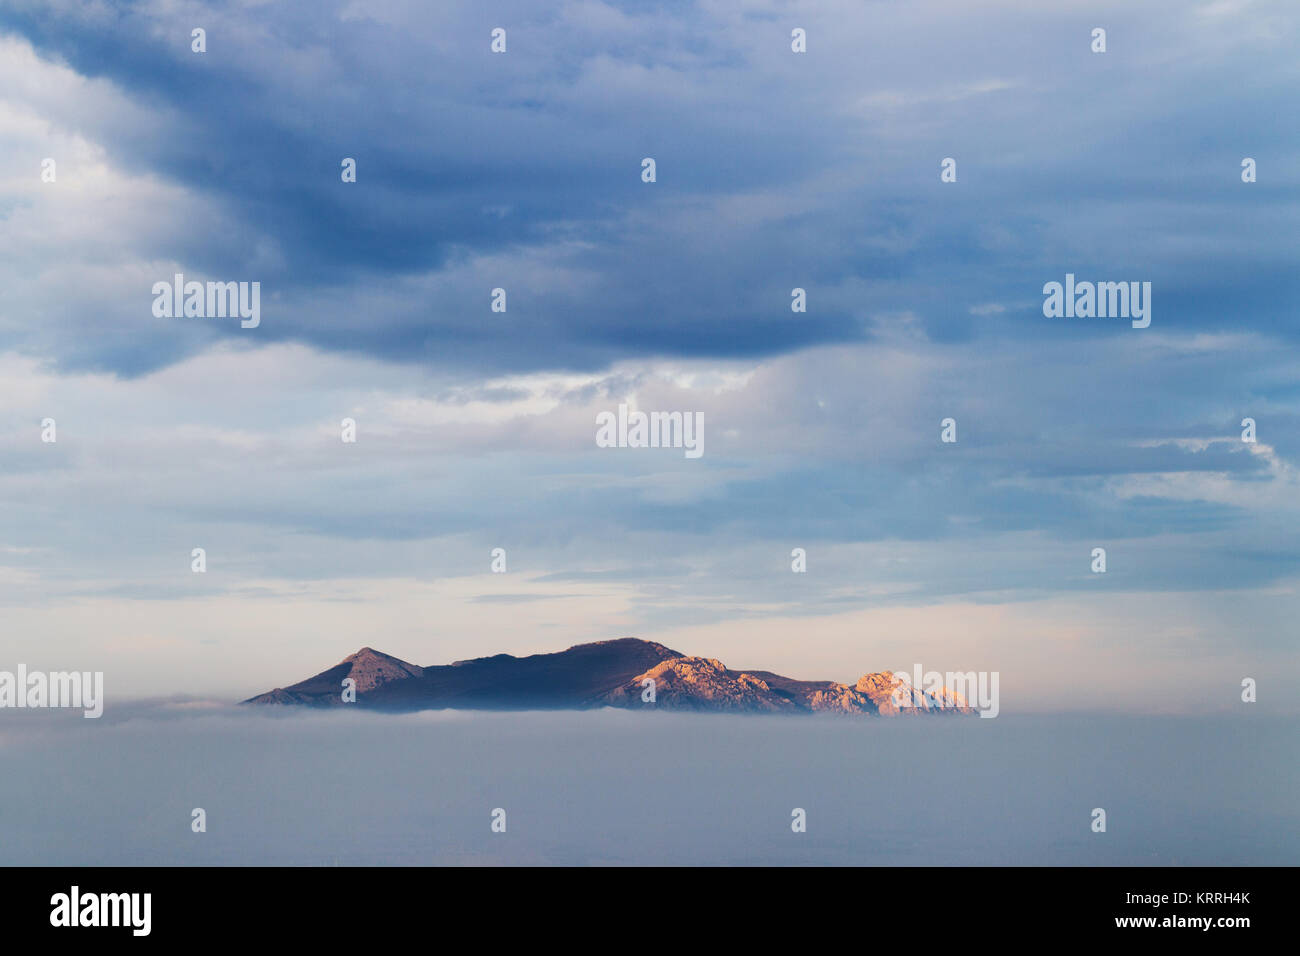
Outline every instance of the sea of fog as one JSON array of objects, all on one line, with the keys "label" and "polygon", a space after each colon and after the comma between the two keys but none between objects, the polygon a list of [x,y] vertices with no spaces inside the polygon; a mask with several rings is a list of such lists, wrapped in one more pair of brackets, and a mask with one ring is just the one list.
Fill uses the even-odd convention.
[{"label": "sea of fog", "polygon": [[[1300,719],[1272,717],[1001,716],[995,719],[722,716],[618,711],[501,713],[441,712],[394,716],[348,711],[316,712],[172,703],[121,705],[94,721],[72,712],[0,711],[0,865],[748,864],[949,865],[1155,865],[1300,864]],[[192,809],[205,809],[207,832],[191,832]],[[806,811],[807,832],[791,832],[792,809]],[[1092,810],[1106,810],[1106,833],[1091,832]],[[491,832],[492,810],[505,809],[506,833]]]}]

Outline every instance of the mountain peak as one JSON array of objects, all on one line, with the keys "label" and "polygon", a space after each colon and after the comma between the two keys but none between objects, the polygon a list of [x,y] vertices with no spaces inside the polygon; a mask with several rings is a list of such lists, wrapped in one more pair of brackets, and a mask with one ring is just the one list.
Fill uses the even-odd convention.
[{"label": "mountain peak", "polygon": [[969,714],[974,712],[962,695],[946,687],[931,691],[913,687],[909,681],[891,671],[864,674],[857,682],[854,689],[872,700],[882,714],[936,712]]},{"label": "mountain peak", "polygon": [[394,681],[421,676],[424,669],[368,647],[363,648],[347,658],[341,663],[349,665],[347,676],[356,682],[356,690],[360,693],[372,690],[384,684]]},{"label": "mountain peak", "polygon": [[657,653],[664,659],[687,656],[660,643],[635,637],[624,637],[584,643],[570,646],[565,652],[579,651],[590,648],[641,648]]}]

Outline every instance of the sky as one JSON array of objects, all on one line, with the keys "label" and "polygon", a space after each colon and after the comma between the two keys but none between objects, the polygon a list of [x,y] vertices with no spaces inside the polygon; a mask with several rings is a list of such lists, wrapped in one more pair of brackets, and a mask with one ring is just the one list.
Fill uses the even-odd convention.
[{"label": "sky", "polygon": [[[631,634],[740,667],[844,681],[884,668],[1000,671],[1003,712],[1092,709],[1169,713],[1239,710],[1242,678],[1259,681],[1259,709],[1296,713],[1300,360],[1297,356],[1300,14],[1291,2],[690,3],[94,2],[6,0],[0,25],[0,668],[103,670],[110,700],[179,693],[238,699],[315,674],[366,644],[421,665],[505,652],[523,655]],[[179,273],[200,281],[259,281],[262,321],[156,317],[152,285]],[[705,451],[596,447],[595,416],[618,407],[702,413]],[[1151,323],[1044,316],[1043,285],[1081,280],[1151,282]],[[340,441],[341,419],[356,420],[357,442]],[[792,549],[806,550],[807,573],[791,572]],[[940,442],[943,419],[956,420],[957,442]],[[807,53],[791,51],[792,29],[806,30]],[[491,572],[492,549],[506,550],[506,573]],[[507,290],[507,311],[491,311],[492,289]],[[793,288],[806,290],[807,312],[791,311]],[[207,572],[190,570],[195,547],[206,549]]]}]

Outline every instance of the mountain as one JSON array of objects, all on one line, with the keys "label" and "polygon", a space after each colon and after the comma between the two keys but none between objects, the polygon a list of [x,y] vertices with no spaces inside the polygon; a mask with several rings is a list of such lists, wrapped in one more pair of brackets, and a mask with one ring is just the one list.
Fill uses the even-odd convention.
[{"label": "mountain", "polygon": [[[974,713],[959,696],[948,690],[926,696],[889,671],[866,674],[852,686],[829,681],[800,681],[765,671],[733,671],[715,659],[684,655],[661,644],[631,637],[572,646],[565,651],[519,658],[506,654],[431,666],[416,666],[367,647],[309,679],[253,697],[243,703],[342,707],[342,682],[349,677],[356,682],[356,705],[382,710],[406,711],[445,708],[474,709],[580,709],[606,706],[674,710],[785,713],[835,712],[852,714],[945,713]],[[649,681],[654,681],[655,701],[642,701]]]}]

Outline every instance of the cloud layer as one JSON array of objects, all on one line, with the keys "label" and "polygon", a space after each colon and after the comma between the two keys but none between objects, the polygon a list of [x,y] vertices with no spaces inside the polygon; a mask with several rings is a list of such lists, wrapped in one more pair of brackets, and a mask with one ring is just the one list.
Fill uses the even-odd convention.
[{"label": "cloud layer", "polygon": [[[8,655],[116,661],[133,692],[263,690],[248,670],[324,666],[366,642],[425,663],[505,650],[526,652],[624,633],[690,635],[693,651],[840,678],[912,662],[885,629],[918,612],[911,639],[970,666],[1024,670],[1027,703],[1114,704],[1123,695],[1066,693],[1104,657],[1153,683],[1164,668],[1230,702],[1241,676],[1299,675],[1285,632],[1297,578],[1296,222],[1300,145],[1291,124],[1298,18],[1287,3],[1060,4],[1026,13],[1020,4],[510,4],[430,9],[426,3],[18,3],[0,10],[0,577],[0,601],[18,624]],[[706,456],[594,447],[594,415],[619,405],[704,413]],[[1153,324],[1043,318],[1041,285],[1066,275],[1153,283]],[[262,282],[262,324],[152,316],[150,286],[180,271],[190,279]],[[393,638],[364,634],[364,615],[328,613],[338,603],[365,609]],[[972,623],[982,607],[1003,608],[1005,632]],[[507,548],[509,574],[487,573],[491,548]],[[190,574],[189,551],[207,548],[210,573]],[[489,30],[507,28],[508,53],[489,53]],[[808,30],[808,54],[790,53],[791,27]],[[1087,48],[1096,25],[1109,30],[1105,56]],[[789,572],[794,547],[809,551],[809,573]],[[341,418],[358,421],[358,443],[339,442]],[[939,443],[940,420],[956,419],[958,443]],[[1090,551],[1107,548],[1107,574],[1089,572]],[[957,159],[957,183],[939,182],[942,158]],[[342,158],[357,159],[357,183],[340,182]],[[58,421],[58,443],[40,442],[42,419]],[[808,312],[790,312],[792,288],[807,290]],[[1245,156],[1258,161],[1258,183],[1240,182]],[[192,28],[207,30],[207,53],[190,52]],[[495,287],[508,290],[508,312],[489,310]],[[1258,422],[1258,443],[1240,441],[1244,417]],[[657,160],[657,183],[640,181],[645,156]],[[257,666],[221,661],[261,647]],[[56,159],[57,182],[41,181],[42,159]]]}]

